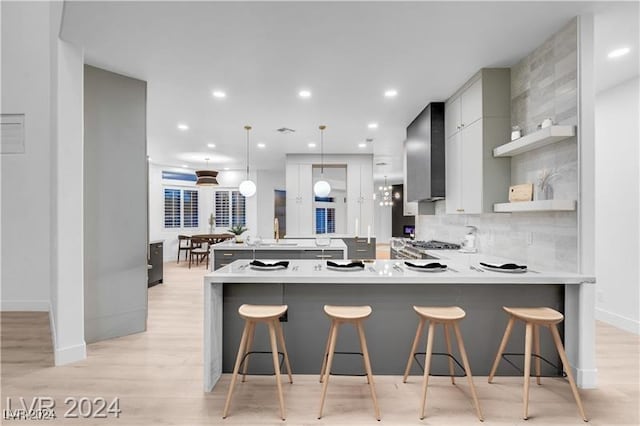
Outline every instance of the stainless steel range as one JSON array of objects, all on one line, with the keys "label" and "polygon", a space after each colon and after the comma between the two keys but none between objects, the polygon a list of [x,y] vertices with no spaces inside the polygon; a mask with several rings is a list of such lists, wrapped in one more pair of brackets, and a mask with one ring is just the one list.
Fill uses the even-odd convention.
[{"label": "stainless steel range", "polygon": [[404,239],[392,239],[391,246],[391,259],[437,259],[437,257],[428,254],[427,251],[434,250],[457,250],[461,248],[459,244],[444,242],[435,240],[425,241],[415,241]]}]

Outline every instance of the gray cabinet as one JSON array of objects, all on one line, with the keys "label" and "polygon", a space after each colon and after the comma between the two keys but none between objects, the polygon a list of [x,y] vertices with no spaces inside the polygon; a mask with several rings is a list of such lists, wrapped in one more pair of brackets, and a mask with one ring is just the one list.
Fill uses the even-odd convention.
[{"label": "gray cabinet", "polygon": [[157,242],[149,244],[149,256],[148,263],[151,267],[148,271],[148,287],[158,284],[163,283],[163,242]]},{"label": "gray cabinet", "polygon": [[309,249],[306,250],[294,249],[271,250],[249,249],[237,249],[229,250],[219,249],[214,251],[213,257],[214,259],[214,271],[237,260],[244,259],[250,260],[254,259],[267,260],[277,260],[312,259],[316,260],[331,259],[343,259],[343,250],[337,250]]},{"label": "gray cabinet", "polygon": [[310,250],[304,250],[300,251],[300,259],[313,259],[317,260],[336,259],[343,259],[343,251],[339,250],[328,250],[312,249]]},{"label": "gray cabinet", "polygon": [[234,250],[214,249],[214,260],[213,264],[214,266],[214,270],[216,270],[231,263],[236,260],[243,259],[253,259],[254,255],[253,250],[248,249],[246,250]]},{"label": "gray cabinet", "polygon": [[347,258],[352,259],[376,259],[376,238],[371,238],[369,243],[367,243],[367,238],[358,237],[356,238],[344,238],[343,241],[347,246]]}]

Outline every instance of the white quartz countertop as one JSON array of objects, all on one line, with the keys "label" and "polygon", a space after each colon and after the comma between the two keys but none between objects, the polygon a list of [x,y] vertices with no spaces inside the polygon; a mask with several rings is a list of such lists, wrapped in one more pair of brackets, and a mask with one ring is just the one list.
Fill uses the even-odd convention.
[{"label": "white quartz countertop", "polygon": [[[408,269],[402,260],[377,260],[371,263],[365,263],[365,270],[349,271],[336,271],[327,269],[325,261],[311,260],[291,260],[287,269],[263,271],[253,269],[247,266],[250,260],[238,260],[205,276],[205,282],[210,283],[297,283],[301,284],[308,283],[383,284],[571,284],[594,283],[596,278],[572,273],[535,269],[522,273],[495,272],[481,269],[477,255],[448,260],[443,259],[437,261],[448,266],[448,270],[444,272],[421,272]],[[495,262],[496,258],[485,257],[484,262]],[[420,260],[412,263],[424,262],[428,263],[434,260]],[[322,265],[319,270],[316,265]]]},{"label": "white quartz countertop", "polygon": [[277,243],[275,239],[267,240],[262,240],[261,244],[257,245],[248,245],[245,243],[238,244],[232,240],[228,240],[211,246],[214,250],[218,249],[231,250],[311,250],[309,249],[319,250],[323,249],[328,250],[346,250],[347,248],[346,244],[340,239],[331,239],[330,245],[326,246],[316,246],[315,239],[282,239]]}]

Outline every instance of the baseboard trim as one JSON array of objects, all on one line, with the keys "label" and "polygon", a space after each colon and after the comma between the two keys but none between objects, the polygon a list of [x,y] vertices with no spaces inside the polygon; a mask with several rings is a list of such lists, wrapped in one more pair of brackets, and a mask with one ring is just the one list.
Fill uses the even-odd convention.
[{"label": "baseboard trim", "polygon": [[635,334],[640,336],[640,321],[634,320],[612,312],[605,310],[601,308],[596,308],[596,319],[604,322],[621,329]]},{"label": "baseboard trim", "polygon": [[597,377],[598,369],[577,369],[573,366],[570,367],[574,375],[576,382],[577,386],[582,389],[593,389],[597,388]]},{"label": "baseboard trim", "polygon": [[83,341],[83,343],[75,345],[69,346],[65,348],[56,349],[54,353],[54,361],[56,366],[60,366],[79,361],[86,359],[86,345]]},{"label": "baseboard trim", "polygon": [[0,300],[0,311],[19,311],[42,312],[51,312],[51,306],[49,300]]}]

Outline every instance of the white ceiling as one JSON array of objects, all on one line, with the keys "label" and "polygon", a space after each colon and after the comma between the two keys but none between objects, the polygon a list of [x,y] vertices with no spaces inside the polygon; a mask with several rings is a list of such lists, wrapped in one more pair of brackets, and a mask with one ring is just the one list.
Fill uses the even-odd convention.
[{"label": "white ceiling", "polygon": [[[443,101],[481,67],[512,66],[575,16],[594,6],[583,2],[528,3],[434,2],[421,3],[347,2],[232,2],[65,2],[61,37],[84,48],[86,63],[148,81],[148,152],[155,163],[180,166],[201,167],[208,156],[214,168],[244,169],[245,124],[252,125],[252,168],[275,169],[284,167],[285,153],[320,152],[318,124],[326,124],[325,153],[374,153],[376,161],[391,163],[383,170],[376,170],[377,176],[388,175],[392,181],[400,178],[402,167],[401,150],[407,124],[431,101]],[[394,87],[399,93],[393,100],[383,97],[384,90]],[[312,90],[311,99],[300,99],[297,94],[300,89]],[[226,99],[212,98],[212,89],[227,92]],[[282,126],[297,130],[285,136],[275,131]],[[357,146],[367,138],[375,139],[364,150]],[[189,131],[177,130],[177,123],[189,124]],[[368,122],[380,123],[377,130],[367,129]],[[267,144],[265,149],[256,148],[258,141]],[[316,149],[308,149],[308,142],[316,142]],[[216,149],[207,148],[207,143],[216,143]]]}]

